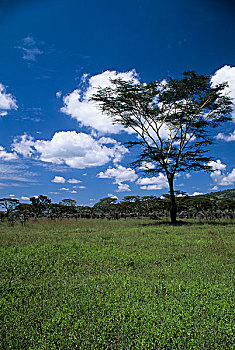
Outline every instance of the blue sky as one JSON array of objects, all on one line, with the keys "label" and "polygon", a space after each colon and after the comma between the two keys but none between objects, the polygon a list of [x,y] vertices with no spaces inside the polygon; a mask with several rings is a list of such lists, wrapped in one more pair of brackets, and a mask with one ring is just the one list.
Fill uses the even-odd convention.
[{"label": "blue sky", "polygon": [[[0,58],[0,183],[1,197],[12,197],[27,202],[30,196],[45,194],[57,203],[65,198],[75,199],[79,205],[91,205],[106,196],[116,196],[120,199],[127,195],[155,195],[160,196],[168,191],[165,177],[158,173],[152,178],[146,179],[144,174],[130,169],[128,164],[136,158],[137,150],[128,152],[122,142],[136,137],[117,126],[112,126],[109,120],[86,101],[97,85],[107,86],[110,77],[120,76],[125,79],[134,78],[147,82],[172,76],[178,78],[183,71],[190,70],[211,75],[215,83],[228,81],[231,96],[235,98],[235,52],[234,37],[235,29],[233,1],[218,1],[206,0],[184,1],[132,0],[128,1],[80,0],[14,1],[0,0],[1,53]],[[176,189],[192,194],[233,188],[235,181],[234,143],[235,139],[234,121],[215,130],[216,144],[210,148],[210,154],[216,158],[212,165],[216,171],[212,175],[204,173],[181,174],[176,180]]]}]

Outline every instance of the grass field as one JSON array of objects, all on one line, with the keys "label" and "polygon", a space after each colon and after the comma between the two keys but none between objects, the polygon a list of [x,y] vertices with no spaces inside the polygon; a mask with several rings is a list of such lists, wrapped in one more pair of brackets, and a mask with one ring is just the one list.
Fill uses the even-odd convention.
[{"label": "grass field", "polygon": [[5,223],[0,223],[0,245],[1,249],[0,274],[1,301],[0,310],[0,349],[126,349],[235,349],[234,334],[234,315],[235,305],[233,285],[234,279],[234,235],[235,227],[232,223],[204,224],[197,223],[173,227],[169,225],[145,219],[120,220],[114,221],[81,219],[77,220],[50,221],[42,219],[38,222],[28,222],[24,228],[18,225],[9,228]]}]

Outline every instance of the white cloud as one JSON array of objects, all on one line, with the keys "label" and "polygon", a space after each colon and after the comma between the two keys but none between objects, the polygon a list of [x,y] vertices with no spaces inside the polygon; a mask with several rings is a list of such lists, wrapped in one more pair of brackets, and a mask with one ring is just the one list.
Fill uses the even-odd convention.
[{"label": "white cloud", "polygon": [[224,170],[226,169],[226,165],[221,162],[221,160],[215,160],[217,161],[212,161],[208,162],[208,166],[209,166],[214,170]]},{"label": "white cloud", "polygon": [[74,194],[78,192],[75,190],[70,191],[71,194]]},{"label": "white cloud", "polygon": [[14,160],[18,158],[17,154],[15,152],[11,153],[6,152],[4,149],[4,147],[0,146],[0,160],[7,161],[9,161]]},{"label": "white cloud", "polygon": [[131,191],[131,190],[128,184],[119,183],[118,186],[118,190],[117,188],[116,192],[120,192]]},{"label": "white cloud", "polygon": [[27,61],[31,62],[36,61],[36,56],[39,55],[43,54],[43,51],[38,47],[38,43],[36,43],[35,39],[30,36],[26,36],[22,41],[21,44],[15,47],[16,48],[21,50],[22,52],[22,58]]},{"label": "white cloud", "polygon": [[62,91],[58,91],[57,93],[56,91],[56,97],[59,98],[62,96]]},{"label": "white cloud", "polygon": [[81,169],[103,165],[111,161],[115,163],[119,162],[122,158],[124,154],[128,152],[128,151],[125,147],[115,140],[112,141],[111,147],[102,143],[102,139],[95,139],[90,135],[83,133],[77,133],[74,131],[68,131],[66,132],[62,131],[54,134],[53,138],[49,141],[43,140],[36,140],[35,142],[31,136],[24,135],[13,140],[12,149],[23,156],[33,157],[44,162],[49,162],[57,164],[65,164],[72,168],[76,168]]},{"label": "white cloud", "polygon": [[15,197],[15,194],[9,194],[8,197]]},{"label": "white cloud", "polygon": [[188,173],[187,172],[185,176],[187,179],[191,178],[191,175]]},{"label": "white cloud", "polygon": [[55,176],[53,180],[51,180],[51,182],[58,183],[65,183],[66,182],[65,178],[64,178],[60,176]]},{"label": "white cloud", "polygon": [[82,76],[81,81],[83,83],[85,83],[89,75],[88,73],[84,73]]},{"label": "white cloud", "polygon": [[138,168],[141,170],[145,170],[154,169],[155,167],[155,165],[153,163],[149,162],[142,162],[141,166]]},{"label": "white cloud", "polygon": [[21,200],[28,201],[29,199],[29,197],[23,196],[22,195]]},{"label": "white cloud", "polygon": [[216,184],[216,186],[221,186],[224,178],[226,177],[225,173],[226,167],[227,166],[220,161],[222,160],[215,160],[217,161],[212,161],[208,162],[208,165],[211,166],[214,171],[210,174],[210,175],[212,179]]},{"label": "white cloud", "polygon": [[78,186],[78,188],[82,189],[86,189],[86,186]]},{"label": "white cloud", "polygon": [[[211,80],[213,86],[227,81],[229,86],[224,90],[225,94],[228,94],[233,100],[235,103],[235,67],[231,67],[231,66],[226,65],[216,71]],[[234,106],[232,116],[235,122],[235,104]]]},{"label": "white cloud", "polygon": [[112,194],[108,193],[108,195],[107,196],[113,199],[119,200],[118,199],[118,197]]},{"label": "white cloud", "polygon": [[82,181],[77,179],[71,178],[73,179],[70,179],[69,178],[68,183],[75,184],[83,182]]},{"label": "white cloud", "polygon": [[220,159],[215,162],[213,160],[212,162],[208,162],[208,165],[210,165],[214,171],[210,175],[216,185],[212,188],[214,189],[218,189],[218,186],[226,186],[233,185],[235,182],[235,168],[233,169],[231,173],[225,172],[226,168],[226,165],[221,163]]},{"label": "white cloud", "polygon": [[210,174],[211,177],[213,181],[217,183],[219,185],[220,182],[223,177],[221,170],[214,170],[216,171],[212,171],[214,172]]},{"label": "white cloud", "polygon": [[168,186],[168,184],[167,177],[162,173],[158,173],[160,174],[156,177],[146,178],[139,178],[136,183],[136,184],[142,186],[139,188],[143,189],[152,190],[158,190],[169,187]]},{"label": "white cloud", "polygon": [[7,115],[7,110],[11,110],[12,109],[16,110],[18,108],[15,97],[10,94],[11,93],[6,93],[6,88],[1,82],[0,85],[0,116],[4,116]]},{"label": "white cloud", "polygon": [[219,133],[216,137],[217,139],[221,139],[227,142],[235,141],[235,129],[230,135],[226,135],[222,133]]},{"label": "white cloud", "polygon": [[158,190],[159,189],[158,185],[143,185],[145,186],[140,186],[140,189],[145,190]]},{"label": "white cloud", "polygon": [[113,184],[119,184],[122,182],[131,181],[129,182],[134,182],[137,178],[138,177],[133,169],[129,168],[126,168],[120,165],[118,167],[114,168],[109,167],[105,172],[101,172],[98,174],[97,175],[98,178],[113,178],[114,180]]},{"label": "white cloud", "polygon": [[[132,80],[137,83],[138,82],[136,73],[134,70],[128,71],[130,72],[119,73],[115,71],[108,71],[92,76],[89,80],[89,85],[86,91],[82,92],[81,90],[77,89],[68,95],[64,97],[64,107],[61,108],[61,111],[69,115],[74,118],[82,125],[96,130],[102,133],[114,133],[116,134],[125,129],[122,125],[118,124],[113,125],[112,120],[110,117],[100,111],[94,102],[88,101],[91,97],[97,90],[97,88],[102,88],[107,87],[111,85],[110,79],[120,78],[127,81]],[[87,78],[87,75],[84,77]]]},{"label": "white cloud", "polygon": [[220,180],[218,184],[221,186],[225,186],[234,185],[235,181],[235,167],[230,174],[229,172],[227,175],[222,176],[222,178],[220,178]]},{"label": "white cloud", "polygon": [[[131,80],[137,83],[139,83],[136,72],[132,70],[128,72],[120,73],[116,71],[110,71],[108,70],[104,72],[90,77],[86,74],[82,77],[81,81],[83,82],[88,81],[88,86],[84,92],[82,89],[76,89],[68,95],[64,97],[64,105],[60,110],[74,118],[83,126],[89,127],[101,133],[118,133],[124,130],[132,134],[134,131],[130,129],[125,129],[121,124],[112,124],[112,119],[108,116],[100,111],[94,102],[89,101],[92,95],[96,92],[98,87],[102,88],[110,86],[110,79],[121,78],[126,81]],[[226,81],[229,83],[229,88],[224,91],[234,98],[235,98],[235,67],[224,66],[215,73],[211,80],[213,85]],[[168,139],[169,135],[169,129],[167,125],[163,124],[160,130],[160,134],[163,139]],[[150,127],[149,132],[153,134]],[[235,117],[235,111],[234,113],[234,119]]]},{"label": "white cloud", "polygon": [[64,191],[69,191],[71,189],[67,188],[61,187],[63,188],[58,189]]},{"label": "white cloud", "polygon": [[195,192],[190,196],[196,196],[203,195],[203,193],[201,192]]},{"label": "white cloud", "polygon": [[208,165],[211,166],[214,171],[210,174],[210,175],[212,179],[216,184],[216,187],[223,185],[223,179],[226,178],[225,172],[226,168],[226,165],[224,164],[219,160],[215,161],[208,162]]},{"label": "white cloud", "polygon": [[35,152],[34,143],[35,145],[35,143],[32,137],[25,134],[21,136],[14,138],[13,143],[11,148],[17,153],[22,155],[25,157],[31,157]]},{"label": "white cloud", "polygon": [[188,193],[183,194],[181,193],[175,196],[179,198],[180,198],[188,196]]}]

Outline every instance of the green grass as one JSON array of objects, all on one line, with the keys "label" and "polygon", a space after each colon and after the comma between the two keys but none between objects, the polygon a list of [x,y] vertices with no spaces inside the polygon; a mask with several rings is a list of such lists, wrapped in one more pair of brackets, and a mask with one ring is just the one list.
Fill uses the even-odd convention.
[{"label": "green grass", "polygon": [[233,285],[234,249],[234,224],[192,224],[174,227],[145,219],[111,221],[101,220],[70,220],[58,221],[43,220],[27,223],[26,227],[8,227],[5,223],[0,223],[0,245],[1,249],[0,274],[1,301],[0,310],[0,349],[6,349],[126,349],[234,349],[234,313],[235,305]]}]

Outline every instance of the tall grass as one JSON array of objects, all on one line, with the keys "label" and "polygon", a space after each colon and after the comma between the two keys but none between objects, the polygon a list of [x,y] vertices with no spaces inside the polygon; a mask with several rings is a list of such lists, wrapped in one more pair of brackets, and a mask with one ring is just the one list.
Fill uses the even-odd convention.
[{"label": "tall grass", "polygon": [[0,241],[1,251],[0,274],[1,302],[0,337],[0,349],[219,349],[234,349],[234,325],[233,321],[235,305],[233,292],[234,224],[191,224],[175,227],[144,219],[110,221],[81,219],[75,220],[50,221],[44,219],[37,222],[31,221],[24,227],[7,227],[3,222],[0,227]]}]

